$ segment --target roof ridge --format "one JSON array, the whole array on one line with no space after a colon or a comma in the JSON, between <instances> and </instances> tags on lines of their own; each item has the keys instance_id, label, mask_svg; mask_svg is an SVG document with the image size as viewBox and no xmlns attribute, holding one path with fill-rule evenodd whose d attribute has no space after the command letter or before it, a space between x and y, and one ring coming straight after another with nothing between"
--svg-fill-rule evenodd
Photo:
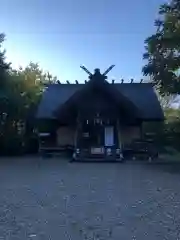
<instances>
[{"instance_id":1,"label":"roof ridge","mask_svg":"<svg viewBox=\"0 0 180 240\"><path fill-rule=\"evenodd\" d=\"M149 82L132 82L134 83L129 82L125 82L121 83L122 82L117 82L111 83L113 82L106 81L108 84L113 85L132 85L130 86L135 85L153 85L153 83ZM78 84L73 82L74 83L59 83L61 84L56 83L44 84L47 86L63 86L61 85L66 86L76 86L81 85L85 85L88 83L81 82L83 83L79 82Z\"/></svg>"}]
</instances>

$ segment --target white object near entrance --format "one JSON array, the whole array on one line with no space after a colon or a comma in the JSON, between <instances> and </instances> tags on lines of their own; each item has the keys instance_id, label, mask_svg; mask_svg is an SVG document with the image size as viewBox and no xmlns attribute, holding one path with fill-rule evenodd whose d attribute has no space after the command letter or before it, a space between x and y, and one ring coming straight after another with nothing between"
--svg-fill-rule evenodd
<instances>
[{"instance_id":1,"label":"white object near entrance","mask_svg":"<svg viewBox=\"0 0 180 240\"><path fill-rule=\"evenodd\" d=\"M104 138L105 146L113 146L114 144L114 127L112 126L107 126L106 128L105 126L104 132L105 130L104 134L105 132Z\"/></svg>"}]
</instances>

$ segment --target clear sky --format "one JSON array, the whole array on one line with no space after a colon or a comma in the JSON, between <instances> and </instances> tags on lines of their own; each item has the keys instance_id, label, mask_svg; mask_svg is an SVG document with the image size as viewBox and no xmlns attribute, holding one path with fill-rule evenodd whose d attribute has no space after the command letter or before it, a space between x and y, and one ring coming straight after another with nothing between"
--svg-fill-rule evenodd
<instances>
[{"instance_id":1,"label":"clear sky","mask_svg":"<svg viewBox=\"0 0 180 240\"><path fill-rule=\"evenodd\" d=\"M159 5L165 1L162 0L79 0L0 0L1 13L0 16L0 31L5 33L7 39L4 45L7 51L8 60L12 62L13 67L23 66L27 65L30 61L38 62L43 69L48 70L55 75L61 80L69 79L72 83L76 79L82 81L88 77L79 67L82 63L91 71L97 67L104 70L111 64L115 64L116 66L109 75L109 78L115 78L117 81L123 78L127 80L131 78L138 80L142 77L141 69L144 63L142 59L142 55L144 51L144 39L154 32L153 24L157 14Z\"/></svg>"}]
</instances>

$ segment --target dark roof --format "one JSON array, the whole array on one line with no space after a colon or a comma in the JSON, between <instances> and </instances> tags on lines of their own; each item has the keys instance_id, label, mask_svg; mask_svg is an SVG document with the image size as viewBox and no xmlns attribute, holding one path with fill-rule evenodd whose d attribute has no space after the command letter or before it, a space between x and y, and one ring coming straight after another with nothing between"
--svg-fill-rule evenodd
<instances>
[{"instance_id":1,"label":"dark roof","mask_svg":"<svg viewBox=\"0 0 180 240\"><path fill-rule=\"evenodd\" d=\"M145 120L163 120L164 118L162 110L156 94L153 87L150 83L115 83L114 85L120 93L126 97L140 110L141 114L139 117ZM66 102L69 98L73 96L74 93L83 88L84 84L51 84L47 88L42 97L37 113L37 118L55 118L54 111L60 106Z\"/></svg>"}]
</instances>

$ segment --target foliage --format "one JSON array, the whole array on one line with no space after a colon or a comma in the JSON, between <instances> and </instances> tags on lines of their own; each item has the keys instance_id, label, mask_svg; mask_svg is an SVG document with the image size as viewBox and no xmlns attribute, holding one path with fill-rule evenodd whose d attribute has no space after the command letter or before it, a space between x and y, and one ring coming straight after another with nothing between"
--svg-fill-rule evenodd
<instances>
[{"instance_id":1,"label":"foliage","mask_svg":"<svg viewBox=\"0 0 180 240\"><path fill-rule=\"evenodd\" d=\"M154 34L149 37L145 40L145 46L146 52L143 57L147 60L147 64L143 68L143 74L149 77L154 84L158 97L163 108L166 120L165 120L163 128L159 133L159 139L162 144L167 145L171 145L179 150L180 148L179 144L180 132L180 111L177 109L173 109L173 104L178 102L178 98L177 96L180 92L180 0L171 0L171 1L160 6L159 11L159 16L155 23L156 30Z\"/></svg>"},{"instance_id":2,"label":"foliage","mask_svg":"<svg viewBox=\"0 0 180 240\"><path fill-rule=\"evenodd\" d=\"M172 146L178 150L180 150L180 144L179 140L180 136L180 111L179 109L175 109L169 108L170 109L166 109L165 114L166 119L164 125L164 134L166 141L166 145Z\"/></svg>"},{"instance_id":3,"label":"foliage","mask_svg":"<svg viewBox=\"0 0 180 240\"><path fill-rule=\"evenodd\" d=\"M4 87L4 86L6 82L5 80L6 80L7 71L9 70L10 64L6 63L5 60L5 50L2 50L2 45L4 41L5 37L6 36L2 33L0 33L0 86L1 88Z\"/></svg>"},{"instance_id":4,"label":"foliage","mask_svg":"<svg viewBox=\"0 0 180 240\"><path fill-rule=\"evenodd\" d=\"M0 138L1 148L0 153L3 154L18 152L18 151L22 152L23 147L26 142L30 142L33 137L34 122L33 121L35 112L42 94L47 83L57 82L57 78L52 76L49 72L45 73L39 66L37 63L30 62L30 64L24 68L20 67L21 68L15 70L9 67L11 66L5 62L5 51L0 51L0 99ZM0 34L0 48L4 40L4 34Z\"/></svg>"},{"instance_id":5,"label":"foliage","mask_svg":"<svg viewBox=\"0 0 180 240\"><path fill-rule=\"evenodd\" d=\"M157 92L158 99L161 105L161 106L164 111L167 109L171 108L173 105L173 104L177 104L179 99L177 95L171 95L173 94L169 95L165 95L165 93L163 96L161 95Z\"/></svg>"},{"instance_id":6,"label":"foliage","mask_svg":"<svg viewBox=\"0 0 180 240\"><path fill-rule=\"evenodd\" d=\"M11 102L13 102L15 108L16 105L16 111L14 115L11 108L11 110L10 110L12 118L16 118L23 119L29 111L30 110L32 106L37 106L45 87L45 84L53 81L54 78L50 76L52 78L48 79L46 78L46 74L42 71L37 63L30 62L28 66L23 69L22 67L16 70L11 69L8 77L9 79L9 87L8 92L11 97Z\"/></svg>"},{"instance_id":7,"label":"foliage","mask_svg":"<svg viewBox=\"0 0 180 240\"><path fill-rule=\"evenodd\" d=\"M160 6L159 11L159 18L155 22L156 32L145 40L146 47L146 52L143 57L149 62L143 68L143 72L145 76L150 76L152 80L160 92L160 94L180 93L180 81L179 83L180 77L179 73L180 67L180 0L171 0L171 3L166 3Z\"/></svg>"}]
</instances>

